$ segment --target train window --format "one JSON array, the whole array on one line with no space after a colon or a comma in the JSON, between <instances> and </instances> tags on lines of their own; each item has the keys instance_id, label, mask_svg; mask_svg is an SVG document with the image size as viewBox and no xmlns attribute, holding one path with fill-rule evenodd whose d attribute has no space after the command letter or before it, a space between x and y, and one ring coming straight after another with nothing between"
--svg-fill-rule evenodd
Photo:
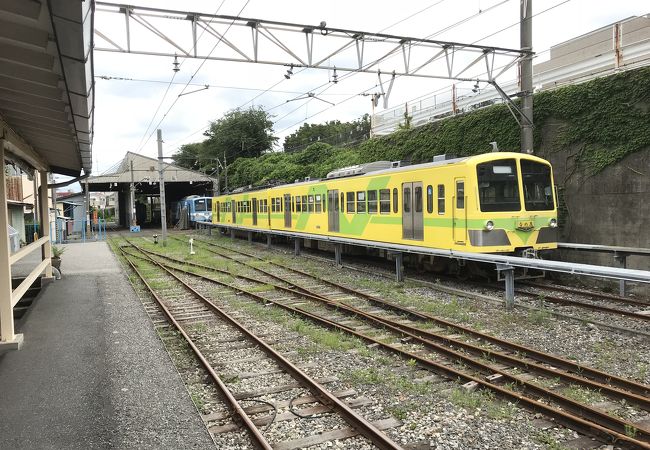
<instances>
[{"instance_id":1,"label":"train window","mask_svg":"<svg viewBox=\"0 0 650 450\"><path fill-rule=\"evenodd\" d=\"M315 209L314 206L314 196L312 195L308 195L308 211L309 213L313 213Z\"/></svg>"},{"instance_id":2,"label":"train window","mask_svg":"<svg viewBox=\"0 0 650 450\"><path fill-rule=\"evenodd\" d=\"M347 212L350 213L354 213L355 211L355 193L353 192L347 192Z\"/></svg>"},{"instance_id":3,"label":"train window","mask_svg":"<svg viewBox=\"0 0 650 450\"><path fill-rule=\"evenodd\" d=\"M278 197L280 198L277 198L278 207L278 211L281 212L283 211L282 197Z\"/></svg>"},{"instance_id":4,"label":"train window","mask_svg":"<svg viewBox=\"0 0 650 450\"><path fill-rule=\"evenodd\" d=\"M380 213L385 214L391 213L390 212L390 190L388 189L383 189L379 191L380 211Z\"/></svg>"},{"instance_id":5,"label":"train window","mask_svg":"<svg viewBox=\"0 0 650 450\"><path fill-rule=\"evenodd\" d=\"M307 197L308 196L304 195L302 197L302 210L303 212L307 212L308 208L307 201Z\"/></svg>"},{"instance_id":6,"label":"train window","mask_svg":"<svg viewBox=\"0 0 650 450\"><path fill-rule=\"evenodd\" d=\"M415 213L416 212L422 212L423 208L422 187L418 186L414 188Z\"/></svg>"},{"instance_id":7,"label":"train window","mask_svg":"<svg viewBox=\"0 0 650 450\"><path fill-rule=\"evenodd\" d=\"M302 204L300 195L295 197L296 201L296 212L302 212Z\"/></svg>"},{"instance_id":8,"label":"train window","mask_svg":"<svg viewBox=\"0 0 650 450\"><path fill-rule=\"evenodd\" d=\"M320 213L321 211L321 205L322 197L320 194L316 194L318 195L315 195L315 211L316 213Z\"/></svg>"},{"instance_id":9,"label":"train window","mask_svg":"<svg viewBox=\"0 0 650 450\"><path fill-rule=\"evenodd\" d=\"M405 187L404 190L403 206L403 210L406 214L411 212L411 190L409 187Z\"/></svg>"},{"instance_id":10,"label":"train window","mask_svg":"<svg viewBox=\"0 0 650 450\"><path fill-rule=\"evenodd\" d=\"M442 216L445 212L445 187L443 184L439 184L438 187L438 214Z\"/></svg>"},{"instance_id":11,"label":"train window","mask_svg":"<svg viewBox=\"0 0 650 450\"><path fill-rule=\"evenodd\" d=\"M340 212L345 212L345 203L344 194L345 193L341 192L340 197Z\"/></svg>"},{"instance_id":12,"label":"train window","mask_svg":"<svg viewBox=\"0 0 650 450\"><path fill-rule=\"evenodd\" d=\"M378 209L377 200L377 191L375 190L368 190L367 193L368 205L367 203L368 209L368 213L371 214L376 214Z\"/></svg>"},{"instance_id":13,"label":"train window","mask_svg":"<svg viewBox=\"0 0 650 450\"><path fill-rule=\"evenodd\" d=\"M393 190L393 213L397 213L398 212L399 198L398 190L399 189L395 188Z\"/></svg>"},{"instance_id":14,"label":"train window","mask_svg":"<svg viewBox=\"0 0 650 450\"><path fill-rule=\"evenodd\" d=\"M325 212L326 210L326 197L324 194L322 197L322 211Z\"/></svg>"},{"instance_id":15,"label":"train window","mask_svg":"<svg viewBox=\"0 0 650 450\"><path fill-rule=\"evenodd\" d=\"M456 207L459 209L463 209L465 206L465 204L464 181L457 181L456 184Z\"/></svg>"},{"instance_id":16,"label":"train window","mask_svg":"<svg viewBox=\"0 0 650 450\"><path fill-rule=\"evenodd\" d=\"M365 191L357 191L357 213L365 213L366 211L366 199L365 195L366 195Z\"/></svg>"},{"instance_id":17,"label":"train window","mask_svg":"<svg viewBox=\"0 0 650 450\"><path fill-rule=\"evenodd\" d=\"M295 212L295 197L292 196L290 201L291 203L291 211L294 212Z\"/></svg>"},{"instance_id":18,"label":"train window","mask_svg":"<svg viewBox=\"0 0 650 450\"><path fill-rule=\"evenodd\" d=\"M433 188L430 184L427 187L427 213L431 214L433 211Z\"/></svg>"}]
</instances>

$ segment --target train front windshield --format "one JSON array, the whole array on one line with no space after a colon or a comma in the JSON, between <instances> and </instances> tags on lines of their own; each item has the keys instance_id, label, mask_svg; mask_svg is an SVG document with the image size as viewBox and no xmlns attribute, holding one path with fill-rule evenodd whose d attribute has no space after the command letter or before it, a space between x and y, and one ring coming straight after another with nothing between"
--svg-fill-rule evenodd
<instances>
[{"instance_id":1,"label":"train front windshield","mask_svg":"<svg viewBox=\"0 0 650 450\"><path fill-rule=\"evenodd\" d=\"M195 211L199 212L210 211L212 210L211 203L211 199L209 198L200 198L202 199L197 199L195 202Z\"/></svg>"},{"instance_id":2,"label":"train front windshield","mask_svg":"<svg viewBox=\"0 0 650 450\"><path fill-rule=\"evenodd\" d=\"M480 210L484 212L511 211L521 211L521 205L519 193L516 159L505 159L501 160L488 162L477 165L477 176L479 192L479 198Z\"/></svg>"},{"instance_id":3,"label":"train front windshield","mask_svg":"<svg viewBox=\"0 0 650 450\"><path fill-rule=\"evenodd\" d=\"M527 211L535 211L554 210L553 190L550 166L535 161L525 160L521 159L522 180L523 186L525 207Z\"/></svg>"}]
</instances>

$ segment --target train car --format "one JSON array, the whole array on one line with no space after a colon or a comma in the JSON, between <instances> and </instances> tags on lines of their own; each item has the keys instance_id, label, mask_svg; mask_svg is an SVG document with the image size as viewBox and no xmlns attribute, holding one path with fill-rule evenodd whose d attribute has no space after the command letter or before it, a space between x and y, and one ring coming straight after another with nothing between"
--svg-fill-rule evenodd
<instances>
[{"instance_id":1,"label":"train car","mask_svg":"<svg viewBox=\"0 0 650 450\"><path fill-rule=\"evenodd\" d=\"M234 224L254 228L291 231L471 252L513 254L535 257L538 251L556 248L557 207L551 165L541 158L520 153L495 152L464 158L439 158L430 163L398 167L396 163L380 162L346 168L331 172L326 179L302 182L242 193L213 198L213 224Z\"/></svg>"},{"instance_id":2,"label":"train car","mask_svg":"<svg viewBox=\"0 0 650 450\"><path fill-rule=\"evenodd\" d=\"M195 223L200 222L212 222L212 197L204 197L196 195L192 195L183 198L182 200L172 203L172 219L176 224L182 220L183 209L186 209L187 213L187 222L190 227Z\"/></svg>"}]
</instances>

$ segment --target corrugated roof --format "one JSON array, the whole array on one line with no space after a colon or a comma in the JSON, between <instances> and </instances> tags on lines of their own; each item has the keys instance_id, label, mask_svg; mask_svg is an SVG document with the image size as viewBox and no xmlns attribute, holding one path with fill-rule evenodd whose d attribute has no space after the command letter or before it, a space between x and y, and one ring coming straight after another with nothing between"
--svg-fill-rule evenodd
<instances>
[{"instance_id":1,"label":"corrugated roof","mask_svg":"<svg viewBox=\"0 0 650 450\"><path fill-rule=\"evenodd\" d=\"M79 0L0 0L0 133L9 139L7 147L10 152L34 166L47 165L53 172L75 176L83 169L88 174L92 168L91 150L93 131L94 90L92 54L93 22L93 2Z\"/></svg>"},{"instance_id":2,"label":"corrugated roof","mask_svg":"<svg viewBox=\"0 0 650 450\"><path fill-rule=\"evenodd\" d=\"M158 160L128 151L124 159L121 161L114 172L88 178L88 184L121 183L131 183L131 163L133 163L133 178L135 183L154 182L159 182L158 164ZM164 163L164 175L166 183L173 182L212 182L214 179L204 174L177 166L172 164Z\"/></svg>"}]
</instances>

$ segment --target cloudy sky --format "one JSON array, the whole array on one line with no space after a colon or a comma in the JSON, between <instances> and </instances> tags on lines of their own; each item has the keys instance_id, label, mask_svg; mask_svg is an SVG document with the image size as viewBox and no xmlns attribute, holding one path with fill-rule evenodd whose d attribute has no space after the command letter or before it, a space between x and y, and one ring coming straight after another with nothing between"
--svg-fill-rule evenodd
<instances>
[{"instance_id":1,"label":"cloudy sky","mask_svg":"<svg viewBox=\"0 0 650 450\"><path fill-rule=\"evenodd\" d=\"M274 131L281 141L304 122L315 123L337 119L343 121L354 120L371 110L370 98L358 94L379 92L377 75L361 74L347 76L335 85L329 82L333 73L323 70L295 70L290 80L283 78L288 67L186 58L179 58L180 72L172 72L172 57L125 54L96 51L94 55L96 83L95 135L93 149L95 174L104 172L121 159L127 151L135 151L148 156L156 156L155 127L163 129L164 155L171 155L183 144L202 140L202 133L210 121L218 119L231 109L256 105L267 109L275 120ZM324 21L331 27L418 37L433 36L440 40L515 48L519 47L519 0L431 0L427 1L331 0L324 2L292 0L186 0L182 2L167 0L130 0L133 5L208 13L313 25ZM534 0L533 39L537 62L548 59L548 50L551 46L630 16L648 14L650 9L646 0ZM389 109L432 92L449 95L451 80L397 78L389 98ZM124 18L115 14L97 11L94 27L119 45L124 46ZM149 22L188 51L191 47L189 22L149 18ZM147 52L168 52L171 47L137 24L131 24L132 48ZM199 53L226 56L235 55L223 42L214 47L217 39L199 30ZM216 29L226 33L226 38L247 51L252 47L250 30L214 24ZM322 56L342 43L321 38L314 45ZM378 65L382 71L389 71L404 63L399 55ZM288 61L268 44L260 47L261 56ZM351 50L332 63L341 66L355 60ZM295 100L312 91L321 99ZM516 76L512 71L499 78L502 84ZM96 47L110 47L105 40L96 36ZM471 88L471 83L460 83L459 92ZM207 84L209 89L191 93ZM292 37L287 39L288 44L296 44ZM367 61L374 55L368 50Z\"/></svg>"}]
</instances>

